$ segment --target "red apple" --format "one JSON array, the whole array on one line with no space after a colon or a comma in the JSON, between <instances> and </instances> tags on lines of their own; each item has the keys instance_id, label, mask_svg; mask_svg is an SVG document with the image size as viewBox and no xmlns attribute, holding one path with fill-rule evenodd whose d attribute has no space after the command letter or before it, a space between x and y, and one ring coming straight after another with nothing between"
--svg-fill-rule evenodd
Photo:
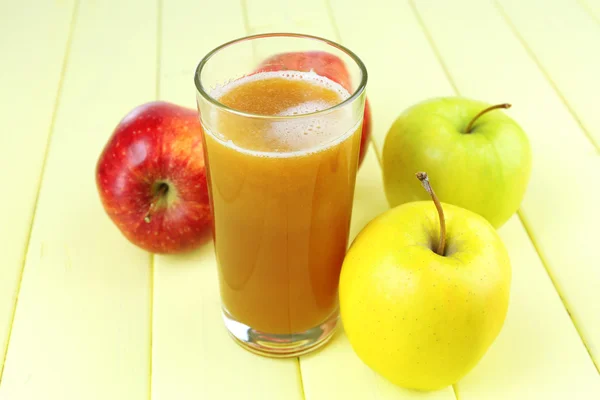
<instances>
[{"instance_id":1,"label":"red apple","mask_svg":"<svg viewBox=\"0 0 600 400\"><path fill-rule=\"evenodd\" d=\"M320 51L311 51L307 52L291 52L278 54L270 57L261 63L255 72L261 72L287 70L304 71L310 71L311 69L317 74L327 78L339 84L350 92L352 92L350 76L346 66L343 61L338 57L329 53ZM365 111L362 132L360 153L359 160L359 166L361 165L365 157L369 142L371 133L371 111L367 99L365 105Z\"/></svg>"},{"instance_id":2,"label":"red apple","mask_svg":"<svg viewBox=\"0 0 600 400\"><path fill-rule=\"evenodd\" d=\"M191 250L203 242L209 232L212 220L208 194L206 171L202 140L203 131L195 110L164 102L151 102L135 108L120 121L99 158L96 170L96 184L105 211L127 239L139 247L154 253L177 253Z\"/></svg>"},{"instance_id":3,"label":"red apple","mask_svg":"<svg viewBox=\"0 0 600 400\"><path fill-rule=\"evenodd\" d=\"M256 72L288 70L301 71L308 71L312 70L319 75L327 78L336 82L349 91L351 91L350 84L350 76L345 64L340 58L327 52L317 51L310 51L306 52L292 52L277 54L263 61Z\"/></svg>"}]
</instances>

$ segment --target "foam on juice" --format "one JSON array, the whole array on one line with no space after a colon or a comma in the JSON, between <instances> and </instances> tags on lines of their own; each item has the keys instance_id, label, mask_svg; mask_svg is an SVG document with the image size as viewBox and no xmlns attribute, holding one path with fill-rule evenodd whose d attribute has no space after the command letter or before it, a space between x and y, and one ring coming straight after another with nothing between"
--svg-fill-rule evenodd
<instances>
[{"instance_id":1,"label":"foam on juice","mask_svg":"<svg viewBox=\"0 0 600 400\"><path fill-rule=\"evenodd\" d=\"M328 109L342 102L350 96L349 92L337 83L313 72L283 71L269 71L247 76L215 88L211 92L212 97L237 110L249 113L282 118L278 119L259 119L251 120L233 117L223 113L221 124L217 121L213 126L222 128L215 132L212 128L211 133L227 145L240 151L261 156L276 157L286 157L302 155L320 151L341 142L355 132L360 121L353 121L351 110L347 107L311 117L309 114ZM302 82L301 85L282 85L281 79L290 82Z\"/></svg>"},{"instance_id":2,"label":"foam on juice","mask_svg":"<svg viewBox=\"0 0 600 400\"><path fill-rule=\"evenodd\" d=\"M267 80L268 79L277 78L289 80L302 80L329 89L338 93L342 101L348 98L350 94L347 90L337 83L325 77L319 75L312 71L307 72L293 71L267 71L245 76L239 79L231 81L224 85L218 86L211 90L211 96L216 99L219 99L236 87L255 81Z\"/></svg>"}]
</instances>

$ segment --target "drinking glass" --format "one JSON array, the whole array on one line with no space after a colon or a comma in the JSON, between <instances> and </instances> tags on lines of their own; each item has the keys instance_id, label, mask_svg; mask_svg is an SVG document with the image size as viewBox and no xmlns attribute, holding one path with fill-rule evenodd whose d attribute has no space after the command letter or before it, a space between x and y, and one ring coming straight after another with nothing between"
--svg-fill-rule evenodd
<instances>
[{"instance_id":1,"label":"drinking glass","mask_svg":"<svg viewBox=\"0 0 600 400\"><path fill-rule=\"evenodd\" d=\"M224 323L231 336L243 347L258 354L276 357L288 357L306 353L324 344L334 332L338 319L338 284L341 267L347 249L364 110L367 71L362 61L351 51L337 43L313 36L287 33L272 33L245 37L224 44L211 51L200 61L195 74L198 111L204 131L203 141L213 221L213 231ZM257 89L238 92L245 109L224 104L224 98L245 83L274 78L280 79L281 87L270 96ZM276 108L293 96L313 99L299 105L294 112L271 114L254 110L262 102L273 101L265 106ZM319 108L312 89L314 85L334 89L343 94L335 103ZM295 86L301 93L286 93L286 81L294 80L311 83Z\"/></svg>"}]
</instances>

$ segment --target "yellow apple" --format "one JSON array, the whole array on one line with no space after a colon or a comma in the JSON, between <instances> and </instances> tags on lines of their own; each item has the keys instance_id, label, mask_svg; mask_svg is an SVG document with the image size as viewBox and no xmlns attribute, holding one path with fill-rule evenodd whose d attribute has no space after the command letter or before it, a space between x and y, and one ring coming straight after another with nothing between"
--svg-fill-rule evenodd
<instances>
[{"instance_id":1,"label":"yellow apple","mask_svg":"<svg viewBox=\"0 0 600 400\"><path fill-rule=\"evenodd\" d=\"M440 203L431 190L436 202L422 201L403 204L378 216L363 229L352 244L343 263L339 289L341 316L348 339L360 359L378 373L399 386L422 390L436 390L457 382L473 368L486 352L499 333L504 322L508 306L511 270L508 254L501 240L490 223L478 214L456 206ZM426 174L420 176L424 186L430 189Z\"/></svg>"},{"instance_id":2,"label":"yellow apple","mask_svg":"<svg viewBox=\"0 0 600 400\"><path fill-rule=\"evenodd\" d=\"M413 106L400 115L388 131L382 150L384 186L389 205L393 207L407 202L427 199L427 195L419 186L413 175L415 171L426 170L436 182L436 191L441 201L465 208L484 216L494 227L499 228L517 211L523 198L530 178L531 162L530 143L525 133L517 123L498 108L509 108L508 103L490 107L487 103L460 97L448 97L427 100Z\"/></svg>"}]
</instances>

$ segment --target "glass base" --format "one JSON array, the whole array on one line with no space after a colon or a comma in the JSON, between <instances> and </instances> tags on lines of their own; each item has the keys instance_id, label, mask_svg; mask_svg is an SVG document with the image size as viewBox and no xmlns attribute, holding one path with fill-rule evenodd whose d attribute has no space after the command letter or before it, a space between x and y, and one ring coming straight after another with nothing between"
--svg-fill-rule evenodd
<instances>
[{"instance_id":1,"label":"glass base","mask_svg":"<svg viewBox=\"0 0 600 400\"><path fill-rule=\"evenodd\" d=\"M336 310L329 318L319 325L304 332L289 334L272 334L258 331L244 324L237 321L225 310L222 311L223 319L226 327L229 333L238 344L245 349L253 353L264 356L278 358L296 357L313 351L323 346L332 336L336 329L340 313Z\"/></svg>"}]
</instances>

